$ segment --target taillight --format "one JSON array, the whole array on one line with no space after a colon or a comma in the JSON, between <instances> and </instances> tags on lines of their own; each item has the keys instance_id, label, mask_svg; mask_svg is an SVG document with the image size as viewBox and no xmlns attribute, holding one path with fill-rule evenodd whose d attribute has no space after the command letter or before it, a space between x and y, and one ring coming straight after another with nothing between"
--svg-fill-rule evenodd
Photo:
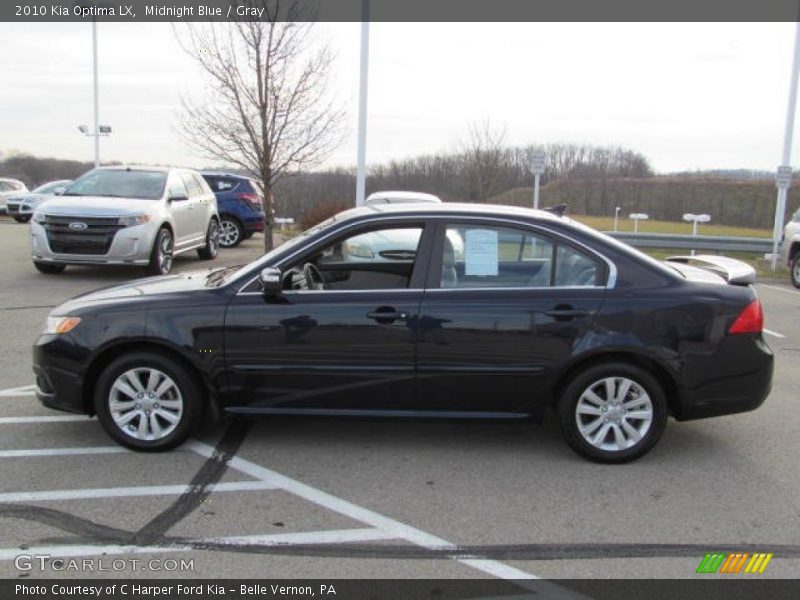
<instances>
[{"instance_id":1,"label":"taillight","mask_svg":"<svg viewBox=\"0 0 800 600\"><path fill-rule=\"evenodd\" d=\"M252 194L238 194L237 198L246 202L255 210L262 210L262 203L261 198L256 195Z\"/></svg>"},{"instance_id":2,"label":"taillight","mask_svg":"<svg viewBox=\"0 0 800 600\"><path fill-rule=\"evenodd\" d=\"M762 306L759 300L754 300L745 307L728 330L728 334L755 333L761 333L763 328L763 311Z\"/></svg>"}]
</instances>

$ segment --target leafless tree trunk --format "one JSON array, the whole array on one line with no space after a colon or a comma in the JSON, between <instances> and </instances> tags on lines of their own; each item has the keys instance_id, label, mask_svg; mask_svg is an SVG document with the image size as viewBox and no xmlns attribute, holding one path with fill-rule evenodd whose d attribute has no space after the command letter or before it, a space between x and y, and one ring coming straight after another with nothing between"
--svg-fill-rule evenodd
<instances>
[{"instance_id":1,"label":"leafless tree trunk","mask_svg":"<svg viewBox=\"0 0 800 600\"><path fill-rule=\"evenodd\" d=\"M311 35L313 24L299 20L306 17L302 0L249 0L246 4L264 10L262 21L240 21L232 23L185 24L174 29L181 46L200 66L210 84L207 97L184 99L178 130L184 140L200 153L259 175L263 182L266 217L265 252L273 248L274 187L281 179L300 170L313 168L326 158L341 139L344 111L328 98L327 79L333 56L326 46L314 45Z\"/></svg>"},{"instance_id":2,"label":"leafless tree trunk","mask_svg":"<svg viewBox=\"0 0 800 600\"><path fill-rule=\"evenodd\" d=\"M463 143L461 152L464 163L464 169L467 175L469 188L467 193L469 200L486 201L495 190L496 184L503 171L507 151L504 145L506 133L504 129L494 129L489 120L485 120L481 123L474 123L469 126L467 140Z\"/></svg>"}]
</instances>

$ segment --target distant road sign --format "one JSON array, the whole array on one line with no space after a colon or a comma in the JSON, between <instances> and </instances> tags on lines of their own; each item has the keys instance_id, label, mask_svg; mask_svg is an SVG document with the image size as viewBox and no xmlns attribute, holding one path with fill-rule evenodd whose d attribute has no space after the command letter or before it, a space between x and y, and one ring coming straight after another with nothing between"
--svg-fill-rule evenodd
<instances>
[{"instance_id":1,"label":"distant road sign","mask_svg":"<svg viewBox=\"0 0 800 600\"><path fill-rule=\"evenodd\" d=\"M276 217L274 220L275 223L280 224L292 224L295 222L293 218L288 218Z\"/></svg>"},{"instance_id":2,"label":"distant road sign","mask_svg":"<svg viewBox=\"0 0 800 600\"><path fill-rule=\"evenodd\" d=\"M545 170L546 159L546 155L544 151L535 151L532 158L532 171L534 175L540 175L544 174Z\"/></svg>"},{"instance_id":3,"label":"distant road sign","mask_svg":"<svg viewBox=\"0 0 800 600\"><path fill-rule=\"evenodd\" d=\"M790 187L792 178L792 167L784 165L778 167L776 175L776 186L780 189L787 189Z\"/></svg>"}]
</instances>

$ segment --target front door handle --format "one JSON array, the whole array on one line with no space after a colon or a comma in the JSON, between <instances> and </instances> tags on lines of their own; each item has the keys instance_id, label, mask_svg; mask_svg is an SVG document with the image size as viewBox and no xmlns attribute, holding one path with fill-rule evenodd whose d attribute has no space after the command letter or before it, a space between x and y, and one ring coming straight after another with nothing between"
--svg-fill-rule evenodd
<instances>
[{"instance_id":1,"label":"front door handle","mask_svg":"<svg viewBox=\"0 0 800 600\"><path fill-rule=\"evenodd\" d=\"M557 306L550 310L545 311L546 315L553 317L558 320L568 320L579 317L584 317L590 315L590 311L583 309L576 309L571 306L566 305L564 306Z\"/></svg>"},{"instance_id":2,"label":"front door handle","mask_svg":"<svg viewBox=\"0 0 800 600\"><path fill-rule=\"evenodd\" d=\"M380 307L374 311L368 312L366 316L371 319L372 319L381 324L389 324L397 320L407 320L409 315L403 311L397 311L390 307Z\"/></svg>"}]
</instances>

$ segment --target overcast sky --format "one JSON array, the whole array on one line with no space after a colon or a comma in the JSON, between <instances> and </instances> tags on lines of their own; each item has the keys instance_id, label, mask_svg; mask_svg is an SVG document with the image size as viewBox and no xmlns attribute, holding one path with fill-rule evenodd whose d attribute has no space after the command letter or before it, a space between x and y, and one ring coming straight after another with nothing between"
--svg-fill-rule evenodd
<instances>
[{"instance_id":1,"label":"overcast sky","mask_svg":"<svg viewBox=\"0 0 800 600\"><path fill-rule=\"evenodd\" d=\"M573 142L623 146L644 153L658 171L715 168L774 169L780 160L795 24L555 24L543 23L481 24L372 23L367 161L376 162L454 148L471 122L488 120L506 130L509 143ZM90 139L79 134L77 125L92 123L91 25L87 23L41 24L0 23L0 151L19 150L42 156L87 160L94 158ZM198 93L203 78L178 47L169 24L99 24L101 122L113 126L113 136L102 139L101 156L105 160L202 166L219 162L192 154L174 132L180 95ZM354 165L358 88L359 23L317 24L316 34L327 39L337 56L330 89L348 108L347 140L327 162L327 166ZM796 143L793 164L799 163Z\"/></svg>"}]
</instances>

